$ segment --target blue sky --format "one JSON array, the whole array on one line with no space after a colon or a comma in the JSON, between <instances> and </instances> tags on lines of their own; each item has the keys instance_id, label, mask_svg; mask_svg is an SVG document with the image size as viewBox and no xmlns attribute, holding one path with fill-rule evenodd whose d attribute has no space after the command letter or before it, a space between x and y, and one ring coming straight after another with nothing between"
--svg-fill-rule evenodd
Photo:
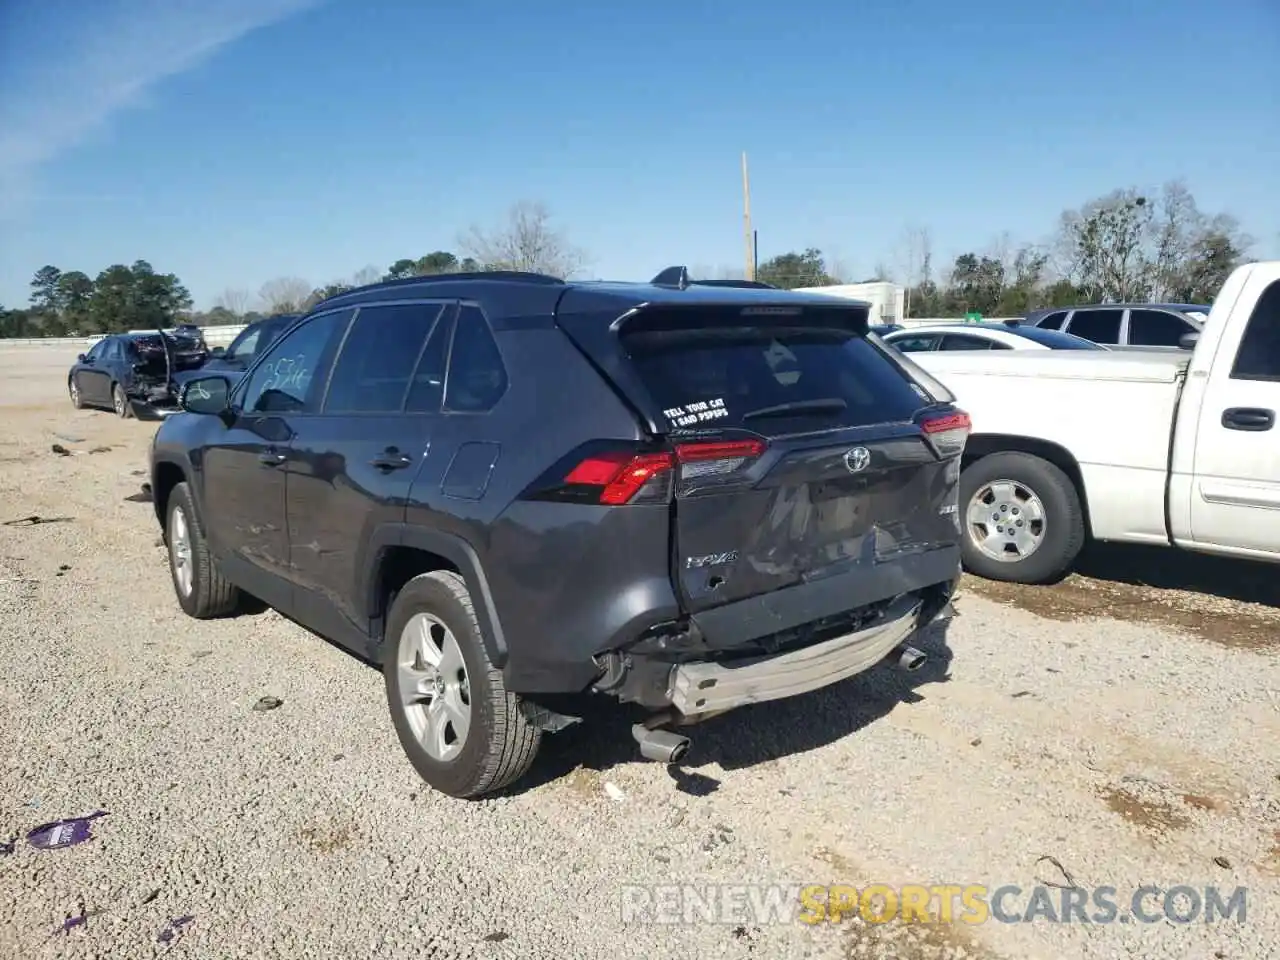
<instances>
[{"instance_id":1,"label":"blue sky","mask_svg":"<svg viewBox=\"0 0 1280 960\"><path fill-rule=\"evenodd\" d=\"M1280 4L1275 0L1157 1L959 4L945 0L798 1L769 5L707 0L614 4L577 0L434 4L401 0L13 0L0 4L0 304L24 305L31 274L45 262L93 274L110 264L143 258L180 276L203 309L226 287L254 290L274 276L293 275L321 284L456 243L468 226L495 226L516 200L542 201L571 241L589 253L591 276L641 279L672 263L733 268L743 264L740 152L749 153L753 212L762 258L815 245L861 279L880 262L898 266L908 226L929 228L937 264L1008 235L1015 241L1047 240L1061 211L1120 186L1152 187L1183 177L1204 210L1239 215L1260 256L1280 256Z\"/></svg>"}]
</instances>

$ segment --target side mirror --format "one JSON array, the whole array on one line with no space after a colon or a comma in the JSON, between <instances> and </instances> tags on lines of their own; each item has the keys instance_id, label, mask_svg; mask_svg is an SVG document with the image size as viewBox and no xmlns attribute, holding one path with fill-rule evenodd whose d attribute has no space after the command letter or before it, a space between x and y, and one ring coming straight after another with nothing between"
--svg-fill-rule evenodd
<instances>
[{"instance_id":1,"label":"side mirror","mask_svg":"<svg viewBox=\"0 0 1280 960\"><path fill-rule=\"evenodd\" d=\"M219 376L210 376L192 379L186 382L181 389L178 402L181 409L192 413L217 416L225 414L229 408L230 381L226 378Z\"/></svg>"},{"instance_id":2,"label":"side mirror","mask_svg":"<svg viewBox=\"0 0 1280 960\"><path fill-rule=\"evenodd\" d=\"M1181 336L1178 344L1181 349L1190 350L1194 349L1201 335L1199 331L1188 331Z\"/></svg>"},{"instance_id":3,"label":"side mirror","mask_svg":"<svg viewBox=\"0 0 1280 960\"><path fill-rule=\"evenodd\" d=\"M222 358L225 354L225 348L221 346L212 347L209 352L210 357L215 358Z\"/></svg>"},{"instance_id":4,"label":"side mirror","mask_svg":"<svg viewBox=\"0 0 1280 960\"><path fill-rule=\"evenodd\" d=\"M77 357L77 363L87 363L87 355L83 353L79 353Z\"/></svg>"}]
</instances>

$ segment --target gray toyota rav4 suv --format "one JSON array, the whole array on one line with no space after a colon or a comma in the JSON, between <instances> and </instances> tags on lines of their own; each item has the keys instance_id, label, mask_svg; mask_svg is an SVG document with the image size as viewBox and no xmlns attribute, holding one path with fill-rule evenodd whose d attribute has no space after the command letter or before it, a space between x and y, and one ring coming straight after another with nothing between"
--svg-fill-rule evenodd
<instances>
[{"instance_id":1,"label":"gray toyota rav4 suv","mask_svg":"<svg viewBox=\"0 0 1280 960\"><path fill-rule=\"evenodd\" d=\"M428 785L456 797L476 797L509 785L530 767L542 736L579 719L563 706L585 696L612 696L640 714L632 732L644 757L676 763L689 745L681 727L736 707L803 693L890 661L914 667L924 656L908 645L914 632L944 614L960 572L957 482L970 419L928 373L867 337L868 305L749 283L691 282L684 268L668 268L649 283L575 282L529 273L457 274L378 283L329 298L292 323L234 382L217 372L184 383L180 412L158 428L151 454L151 483L179 604L193 618L234 614L243 591L381 667L394 726L410 761Z\"/></svg>"}]
</instances>

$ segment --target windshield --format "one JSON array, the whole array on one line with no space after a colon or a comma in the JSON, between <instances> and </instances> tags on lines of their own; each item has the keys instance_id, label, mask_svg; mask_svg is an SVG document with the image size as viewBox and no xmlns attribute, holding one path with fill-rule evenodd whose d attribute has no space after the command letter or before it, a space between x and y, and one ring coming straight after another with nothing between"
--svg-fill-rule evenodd
<instances>
[{"instance_id":1,"label":"windshield","mask_svg":"<svg viewBox=\"0 0 1280 960\"><path fill-rule=\"evenodd\" d=\"M273 340L287 323L289 318L283 318L276 320L259 321L246 327L232 342L223 355L225 361L242 364L246 364Z\"/></svg>"}]
</instances>

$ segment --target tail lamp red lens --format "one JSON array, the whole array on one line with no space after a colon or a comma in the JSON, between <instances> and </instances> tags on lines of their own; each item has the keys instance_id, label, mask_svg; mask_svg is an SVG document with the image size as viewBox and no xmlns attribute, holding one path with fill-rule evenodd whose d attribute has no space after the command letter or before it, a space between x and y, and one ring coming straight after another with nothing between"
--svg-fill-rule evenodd
<instances>
[{"instance_id":1,"label":"tail lamp red lens","mask_svg":"<svg viewBox=\"0 0 1280 960\"><path fill-rule=\"evenodd\" d=\"M673 451L639 454L622 451L609 451L593 454L580 461L564 478L564 484L600 487L597 502L606 505L620 505L636 502L641 491L647 490L650 495L639 499L667 498L667 483L676 468L686 464L698 464L697 474L732 472L748 460L760 456L767 447L761 440L710 442L677 444Z\"/></svg>"},{"instance_id":2,"label":"tail lamp red lens","mask_svg":"<svg viewBox=\"0 0 1280 960\"><path fill-rule=\"evenodd\" d=\"M972 428L970 415L964 411L957 410L945 414L929 416L921 421L920 426L940 456L952 456L962 452Z\"/></svg>"}]
</instances>

